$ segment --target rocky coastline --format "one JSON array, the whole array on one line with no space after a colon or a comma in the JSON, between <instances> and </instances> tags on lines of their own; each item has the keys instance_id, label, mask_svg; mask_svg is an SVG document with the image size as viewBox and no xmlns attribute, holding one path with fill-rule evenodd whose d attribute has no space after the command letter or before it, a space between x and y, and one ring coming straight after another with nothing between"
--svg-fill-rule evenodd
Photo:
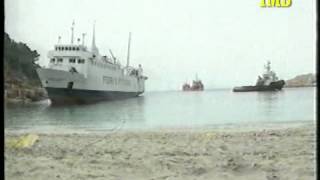
<instances>
[{"instance_id":1,"label":"rocky coastline","mask_svg":"<svg viewBox=\"0 0 320 180\"><path fill-rule=\"evenodd\" d=\"M286 81L286 85L285 86L286 88L303 87L316 87L316 75L311 73L307 74L298 75L295 77Z\"/></svg>"},{"instance_id":2,"label":"rocky coastline","mask_svg":"<svg viewBox=\"0 0 320 180\"><path fill-rule=\"evenodd\" d=\"M5 104L26 104L43 100L48 99L48 96L46 91L44 88L37 86L33 87L31 86L23 85L15 83L11 83L5 82L5 87L4 96Z\"/></svg>"}]
</instances>

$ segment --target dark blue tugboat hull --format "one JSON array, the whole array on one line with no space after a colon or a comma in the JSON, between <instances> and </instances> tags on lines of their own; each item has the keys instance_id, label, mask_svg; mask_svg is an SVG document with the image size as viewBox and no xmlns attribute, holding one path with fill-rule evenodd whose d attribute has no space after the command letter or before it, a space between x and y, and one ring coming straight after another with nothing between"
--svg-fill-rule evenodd
<instances>
[{"instance_id":1,"label":"dark blue tugboat hull","mask_svg":"<svg viewBox=\"0 0 320 180\"><path fill-rule=\"evenodd\" d=\"M280 91L283 87L285 85L285 81L283 80L279 80L281 81L272 82L270 85L266 86L247 86L235 87L233 90L233 92L243 92L260 91Z\"/></svg>"}]
</instances>

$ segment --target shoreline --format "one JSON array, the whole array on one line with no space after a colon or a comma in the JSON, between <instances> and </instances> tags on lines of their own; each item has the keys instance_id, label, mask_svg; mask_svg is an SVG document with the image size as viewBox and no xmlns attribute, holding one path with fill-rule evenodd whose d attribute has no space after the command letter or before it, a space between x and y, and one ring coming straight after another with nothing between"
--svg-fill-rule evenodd
<instances>
[{"instance_id":1,"label":"shoreline","mask_svg":"<svg viewBox=\"0 0 320 180\"><path fill-rule=\"evenodd\" d=\"M98 134L121 133L135 133L137 132L146 133L177 132L204 132L208 131L225 132L244 132L253 131L276 130L298 128L310 127L315 126L316 122L315 120L307 120L303 121L297 121L275 122L259 122L251 123L253 122L238 123L220 124L204 126L180 127L161 127L139 128L123 128L120 126L117 127L96 129L92 128L89 129L83 128L78 129L69 127L68 128L56 127L51 127L51 129L46 129L40 126L36 128L5 128L5 134L18 134L16 135L31 133L47 135L54 134Z\"/></svg>"},{"instance_id":2,"label":"shoreline","mask_svg":"<svg viewBox=\"0 0 320 180\"><path fill-rule=\"evenodd\" d=\"M301 125L278 128L264 128L244 131L240 128L226 130L209 129L164 129L160 131L117 131L109 133L48 133L38 134L39 138L32 147L19 149L6 146L5 151L5 173L6 179L24 179L28 180L35 179L151 179L155 180L166 179L174 179L178 180L187 179L212 179L223 180L232 179L263 180L292 179L307 180L315 178L315 123L302 123ZM22 135L14 131L5 131L6 142Z\"/></svg>"}]
</instances>

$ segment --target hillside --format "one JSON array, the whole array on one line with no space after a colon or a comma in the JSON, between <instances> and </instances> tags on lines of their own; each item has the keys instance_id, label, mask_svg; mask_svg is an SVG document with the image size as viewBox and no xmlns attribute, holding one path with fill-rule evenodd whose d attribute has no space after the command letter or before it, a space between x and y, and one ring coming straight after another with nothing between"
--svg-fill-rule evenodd
<instances>
[{"instance_id":1,"label":"hillside","mask_svg":"<svg viewBox=\"0 0 320 180\"><path fill-rule=\"evenodd\" d=\"M11 39L6 32L4 35L4 55L3 59L4 69L5 93L5 100L10 102L12 100L31 101L35 101L40 100L46 97L46 94L43 88L41 88L41 84L35 69L40 66L35 63L38 59L39 55L36 50L31 50L26 44L21 42L17 42Z\"/></svg>"},{"instance_id":2,"label":"hillside","mask_svg":"<svg viewBox=\"0 0 320 180\"><path fill-rule=\"evenodd\" d=\"M286 81L286 83L285 87L303 87L316 86L316 75L311 73L307 74L305 74L299 75L293 78Z\"/></svg>"}]
</instances>

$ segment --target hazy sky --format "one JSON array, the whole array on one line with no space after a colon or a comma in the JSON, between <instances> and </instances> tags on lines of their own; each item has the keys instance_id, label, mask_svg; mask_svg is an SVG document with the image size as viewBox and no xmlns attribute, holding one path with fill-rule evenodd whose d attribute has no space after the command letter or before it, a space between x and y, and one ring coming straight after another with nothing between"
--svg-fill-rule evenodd
<instances>
[{"instance_id":1,"label":"hazy sky","mask_svg":"<svg viewBox=\"0 0 320 180\"><path fill-rule=\"evenodd\" d=\"M97 0L5 0L5 30L14 40L25 42L33 49L37 50L41 56L40 64L47 64L47 51L52 49L58 39L58 35L62 36L62 42L69 43L71 38L71 24L75 19L75 36L80 38L83 32L88 33L85 39L86 45L91 46L93 21L96 21L96 42L101 54L109 54L107 49L111 48L113 52L125 66L127 50L128 33L132 31L131 52L131 65L143 64L144 72L149 78L146 84L147 90L180 89L184 81L191 81L197 72L207 88L232 87L238 85L247 85L254 84L258 75L262 73L264 64L268 59L280 78L286 79L291 78L298 74L315 72L315 44L316 40L315 21L315 0L294 0L290 8L259 8L260 0L232 0L228 1L214 0Z\"/></svg>"}]
</instances>

